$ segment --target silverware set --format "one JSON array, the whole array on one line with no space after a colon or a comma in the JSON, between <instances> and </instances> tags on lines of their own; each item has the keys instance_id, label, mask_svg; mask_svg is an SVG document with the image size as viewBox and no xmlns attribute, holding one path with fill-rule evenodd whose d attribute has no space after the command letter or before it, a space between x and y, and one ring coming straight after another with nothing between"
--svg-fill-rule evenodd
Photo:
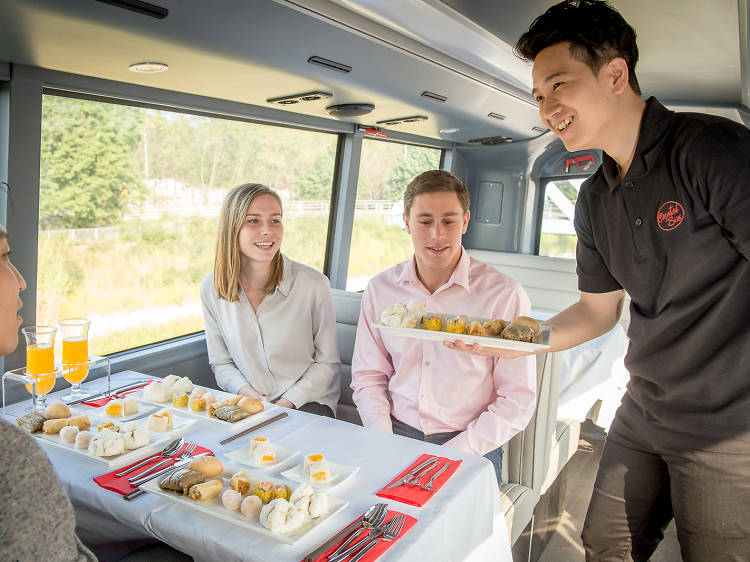
<instances>
[{"instance_id":1,"label":"silverware set","mask_svg":"<svg viewBox=\"0 0 750 562\"><path fill-rule=\"evenodd\" d=\"M438 457L430 457L410 470L403 478L387 486L384 490L387 490L401 486L414 486L429 491L433 491L434 487L433 483L446 469L450 467L450 462L446 462L440 466L440 462ZM421 484L420 480L425 477L431 472L439 466L439 468L430 478L425 484Z\"/></svg>"},{"instance_id":2,"label":"silverware set","mask_svg":"<svg viewBox=\"0 0 750 562\"><path fill-rule=\"evenodd\" d=\"M144 385L149 381L146 380L143 380L131 383L126 385L101 392L75 400L66 403L69 406L74 405L99 399L106 396L114 396L118 392L122 393L128 390L132 390Z\"/></svg>"},{"instance_id":3,"label":"silverware set","mask_svg":"<svg viewBox=\"0 0 750 562\"><path fill-rule=\"evenodd\" d=\"M190 458L193 454L197 446L197 442L187 442L184 450L177 456L168 458L145 470L137 475L130 478L128 480L131 484L148 474L169 463L177 461Z\"/></svg>"},{"instance_id":4,"label":"silverware set","mask_svg":"<svg viewBox=\"0 0 750 562\"><path fill-rule=\"evenodd\" d=\"M394 516L389 522L385 523L388 508L386 504L376 504L367 511L360 521L358 526L341 546L328 556L328 562L341 562L350 557L349 562L355 562L359 560L380 541L392 541L396 539L401 531L405 520L403 515ZM366 537L356 542L353 542L360 537L363 530L368 531Z\"/></svg>"}]
</instances>

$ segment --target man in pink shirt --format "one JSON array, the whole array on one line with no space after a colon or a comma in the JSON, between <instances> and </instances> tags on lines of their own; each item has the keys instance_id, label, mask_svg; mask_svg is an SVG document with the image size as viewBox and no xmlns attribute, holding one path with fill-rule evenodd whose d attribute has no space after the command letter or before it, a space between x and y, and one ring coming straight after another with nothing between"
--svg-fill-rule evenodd
<instances>
[{"instance_id":1,"label":"man in pink shirt","mask_svg":"<svg viewBox=\"0 0 750 562\"><path fill-rule=\"evenodd\" d=\"M502 445L527 425L535 407L535 373L533 361L526 357L508 360L454 352L439 342L385 335L373 326L384 310L397 303L423 302L427 312L476 317L512 319L529 313L529 300L519 283L490 266L469 257L460 242L469 222L469 196L466 185L447 171L433 170L418 175L407 187L404 197L404 219L414 247L414 257L375 276L369 283L363 296L352 364L353 397L364 426L439 444L490 458L501 482Z\"/></svg>"}]
</instances>

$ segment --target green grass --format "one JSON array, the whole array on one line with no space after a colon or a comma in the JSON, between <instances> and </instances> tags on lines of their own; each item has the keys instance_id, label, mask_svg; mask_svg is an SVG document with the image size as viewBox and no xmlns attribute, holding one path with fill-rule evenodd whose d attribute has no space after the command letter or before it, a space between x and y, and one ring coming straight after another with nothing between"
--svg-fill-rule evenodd
<instances>
[{"instance_id":1,"label":"green grass","mask_svg":"<svg viewBox=\"0 0 750 562\"><path fill-rule=\"evenodd\" d=\"M548 234L542 233L540 240L539 255L544 256L566 258L570 258L574 259L576 255L576 246L577 238L575 235L553 234Z\"/></svg>"},{"instance_id":2,"label":"green grass","mask_svg":"<svg viewBox=\"0 0 750 562\"><path fill-rule=\"evenodd\" d=\"M135 221L121 224L116 235L108 239L84 242L58 237L48 239L42 233L39 244L39 261L37 322L55 324L60 318L75 316L115 316L134 311L166 306L183 306L199 302L199 283L213 268L216 219L195 217L177 220L172 218L155 221ZM349 276L373 275L409 257L412 251L410 237L401 228L387 225L381 216L356 217L350 259ZM97 334L96 326L92 325L90 353L102 355L202 330L204 320L199 315L163 321L156 317L145 325ZM322 270L328 222L327 217L308 216L286 218L283 251L291 258Z\"/></svg>"}]
</instances>

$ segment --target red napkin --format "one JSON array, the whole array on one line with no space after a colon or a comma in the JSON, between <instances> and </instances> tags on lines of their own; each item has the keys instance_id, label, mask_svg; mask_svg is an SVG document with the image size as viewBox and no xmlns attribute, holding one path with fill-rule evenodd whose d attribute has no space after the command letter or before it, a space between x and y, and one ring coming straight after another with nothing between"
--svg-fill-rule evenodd
<instances>
[{"instance_id":1,"label":"red napkin","mask_svg":"<svg viewBox=\"0 0 750 562\"><path fill-rule=\"evenodd\" d=\"M101 398L89 401L85 401L80 404L96 407L101 407L105 405L114 398L106 396ZM140 386L119 392L114 394L115 398L121 398L131 393L143 388L154 381L150 380Z\"/></svg>"},{"instance_id":2,"label":"red napkin","mask_svg":"<svg viewBox=\"0 0 750 562\"><path fill-rule=\"evenodd\" d=\"M370 562L375 560L379 557L401 538L417 523L417 519L409 515L393 510L389 510L386 520L383 525L385 525L396 516L403 515L405 518L402 528L397 538L392 541L379 540L375 546L371 548L361 560L364 562ZM348 536L343 538L315 560L314 562L327 562L328 556L349 537ZM360 533L360 537L351 545L362 543L362 547L369 542L368 531ZM353 521L357 521L362 518L358 518Z\"/></svg>"},{"instance_id":3,"label":"red napkin","mask_svg":"<svg viewBox=\"0 0 750 562\"><path fill-rule=\"evenodd\" d=\"M462 461L450 459L443 457L437 457L440 463L419 480L420 484L425 484L434 473L442 467L445 462L450 462L450 467L445 470L437 479L433 481L434 491L425 490L417 486L403 485L387 490L385 488L394 483L403 479L406 474L419 464L430 457L431 455L423 454L404 470L395 478L390 481L387 485L376 494L379 497L393 500L419 507L423 506L445 483L456 471Z\"/></svg>"},{"instance_id":4,"label":"red napkin","mask_svg":"<svg viewBox=\"0 0 750 562\"><path fill-rule=\"evenodd\" d=\"M152 457L152 461L140 467L134 471L118 478L114 475L133 466L142 460L134 462L127 466L121 467L111 472L94 478L93 480L102 488L113 491L122 495L125 495L137 489L128 482L128 479L146 470L157 463L165 459L157 453ZM193 454L195 455L206 452L213 452L203 446L197 446ZM159 469L166 468L166 465Z\"/></svg>"}]
</instances>

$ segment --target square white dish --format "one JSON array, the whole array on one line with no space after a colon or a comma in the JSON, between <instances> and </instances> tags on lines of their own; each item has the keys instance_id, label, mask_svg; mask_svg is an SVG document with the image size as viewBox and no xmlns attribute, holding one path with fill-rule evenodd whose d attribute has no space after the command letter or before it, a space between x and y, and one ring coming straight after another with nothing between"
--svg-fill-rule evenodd
<instances>
[{"instance_id":1,"label":"square white dish","mask_svg":"<svg viewBox=\"0 0 750 562\"><path fill-rule=\"evenodd\" d=\"M427 330L420 327L414 328L395 327L383 325L380 321L373 325L383 333L393 336L441 342L448 341L452 342L457 340L469 344L477 344L483 346L502 349L525 351L532 351L549 348L550 327L542 324L540 332L541 343L533 343L523 342L490 336L477 336L439 331ZM487 319L475 318L469 320L477 320L483 323ZM445 314L446 318L450 318L456 315Z\"/></svg>"},{"instance_id":2,"label":"square white dish","mask_svg":"<svg viewBox=\"0 0 750 562\"><path fill-rule=\"evenodd\" d=\"M140 448L126 451L121 454L108 457L99 457L90 453L85 449L76 449L74 444L66 443L61 439L59 434L47 434L39 433L31 434L43 445L65 450L80 457L113 469L128 465L161 450L169 441L190 431L195 424L197 420L178 415L173 415L173 426L171 430L166 432L154 432L146 429L146 419L135 422L145 429L149 435L150 443ZM117 425L122 426L129 423L124 421L111 418L105 416L93 415L88 411L73 411L74 415L87 414L92 425L90 431L96 434L96 426L101 423L111 421Z\"/></svg>"},{"instance_id":3,"label":"square white dish","mask_svg":"<svg viewBox=\"0 0 750 562\"><path fill-rule=\"evenodd\" d=\"M273 533L261 525L258 519L245 517L239 512L231 511L225 508L221 502L221 495L205 502L197 502L187 497L174 492L162 490L158 485L164 478L158 478L141 485L142 489L182 506L197 514L222 520L284 543L293 544L310 533L314 533L319 525L346 507L349 502L339 498L329 495L329 510L327 514L315 519L309 519L296 531L289 535L281 535ZM228 481L232 474L244 468L225 463L225 470L222 476L224 480L224 488L222 492L228 489ZM256 478L256 474L250 473L252 480L260 479L265 481L265 478ZM272 483L280 484L283 482L271 480Z\"/></svg>"},{"instance_id":4,"label":"square white dish","mask_svg":"<svg viewBox=\"0 0 750 562\"><path fill-rule=\"evenodd\" d=\"M190 410L189 406L181 407L174 406L171 400L161 403L143 398L143 389L140 389L131 395L137 397L140 402L159 406L170 409L185 416L190 416L196 419L213 423L228 428L241 430L270 417L273 410L279 408L276 404L270 403L264 403L264 410L236 422L227 422L214 417L209 416L207 410L199 411ZM236 395L218 390L209 389L215 396L218 402L226 398Z\"/></svg>"},{"instance_id":5,"label":"square white dish","mask_svg":"<svg viewBox=\"0 0 750 562\"><path fill-rule=\"evenodd\" d=\"M250 453L251 445L248 445L225 454L226 457L230 458L236 462L261 470L266 470L278 467L286 463L297 455L300 451L288 449L274 444L270 444L276 454L276 461L271 463L261 464L257 463L254 458Z\"/></svg>"},{"instance_id":6,"label":"square white dish","mask_svg":"<svg viewBox=\"0 0 750 562\"><path fill-rule=\"evenodd\" d=\"M304 470L304 463L300 463L289 469L281 472L281 476L293 481L310 485L314 488L322 490L330 490L350 480L360 469L360 467L343 465L325 459L330 468L331 476L329 483L313 483Z\"/></svg>"}]
</instances>

